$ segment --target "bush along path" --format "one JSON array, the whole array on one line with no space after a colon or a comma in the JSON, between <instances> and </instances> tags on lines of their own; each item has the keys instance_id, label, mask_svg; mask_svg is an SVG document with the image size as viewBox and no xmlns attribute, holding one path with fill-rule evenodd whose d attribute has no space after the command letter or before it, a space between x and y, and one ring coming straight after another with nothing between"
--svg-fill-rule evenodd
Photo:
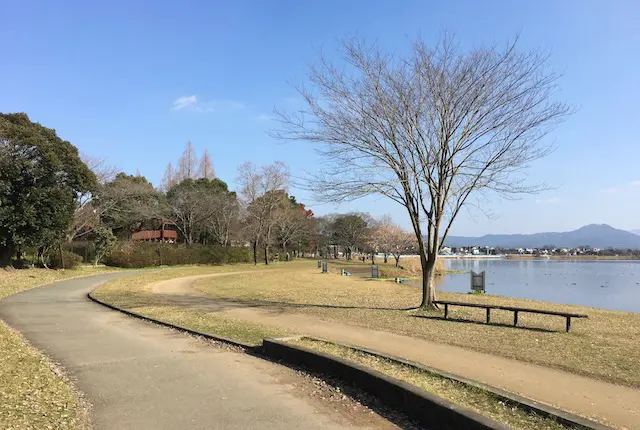
<instances>
[{"instance_id":1,"label":"bush along path","mask_svg":"<svg viewBox=\"0 0 640 430\"><path fill-rule=\"evenodd\" d=\"M163 319L163 307L170 308L176 323L180 323L187 309L197 311L199 324L206 326L208 317L218 322L212 328L223 327L228 321L239 327L243 321L251 327L260 329L251 341L257 342L260 335L270 331L282 334L295 332L380 351L487 384L566 411L622 428L635 428L640 420L640 390L529 363L397 334L325 320L292 312L275 311L267 307L252 306L247 302L211 297L190 285L203 277L195 276L179 279L167 280L145 288L147 295L120 295L121 305L127 301L143 314L148 310L158 319ZM103 300L109 300L109 285L104 291L100 289L95 293ZM232 338L234 333L242 335L242 329L222 334ZM233 273L221 274L211 274L208 276L233 276Z\"/></svg>"}]
</instances>

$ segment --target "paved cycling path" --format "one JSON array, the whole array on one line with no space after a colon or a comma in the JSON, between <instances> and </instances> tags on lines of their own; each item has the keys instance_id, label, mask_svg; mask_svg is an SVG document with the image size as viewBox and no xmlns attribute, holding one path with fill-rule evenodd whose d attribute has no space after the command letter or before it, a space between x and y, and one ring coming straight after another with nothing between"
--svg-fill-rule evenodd
<instances>
[{"instance_id":1,"label":"paved cycling path","mask_svg":"<svg viewBox=\"0 0 640 430\"><path fill-rule=\"evenodd\" d=\"M212 312L218 312L236 319L287 329L293 332L311 335L331 340L360 346L398 356L493 386L585 417L607 422L621 428L636 429L640 424L640 390L611 383L547 367L458 347L376 330L324 320L308 315L298 314L291 310L253 306L248 302L235 302L231 300L220 300L212 297L192 286L195 281L205 277L232 276L234 272L228 273L200 275L169 280L147 286L146 290L162 295L165 302L180 306L196 308Z\"/></svg>"},{"instance_id":2,"label":"paved cycling path","mask_svg":"<svg viewBox=\"0 0 640 430\"><path fill-rule=\"evenodd\" d=\"M86 294L98 284L127 274L115 273L65 281L13 295L0 301L0 317L23 334L33 345L62 365L92 406L92 424L97 430L106 429L302 429L349 428L357 427L390 428L392 424L376 415L366 412L341 411L335 404L331 405L304 392L305 378L288 369L248 355L213 347L204 342L165 328L131 318L88 301Z\"/></svg>"}]
</instances>

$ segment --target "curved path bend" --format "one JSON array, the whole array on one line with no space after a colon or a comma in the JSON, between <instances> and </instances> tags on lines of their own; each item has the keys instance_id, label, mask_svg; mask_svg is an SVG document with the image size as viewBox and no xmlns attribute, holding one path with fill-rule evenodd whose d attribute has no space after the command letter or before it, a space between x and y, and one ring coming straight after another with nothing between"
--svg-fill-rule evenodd
<instances>
[{"instance_id":1,"label":"curved path bend","mask_svg":"<svg viewBox=\"0 0 640 430\"><path fill-rule=\"evenodd\" d=\"M367 328L323 320L309 315L297 314L293 311L275 307L255 307L247 303L219 300L193 287L193 283L202 278L229 276L240 272L198 275L164 281L148 287L151 292L164 295L162 299L177 306L191 307L211 312L217 312L239 320L287 329L299 333L363 347L402 357L447 372L484 383L537 401L621 428L640 429L640 390L587 377L552 368L489 354L464 348Z\"/></svg>"},{"instance_id":2,"label":"curved path bend","mask_svg":"<svg viewBox=\"0 0 640 430\"><path fill-rule=\"evenodd\" d=\"M101 283L127 274L116 273L65 281L13 295L0 301L0 317L23 334L33 345L62 365L92 406L91 415L93 427L97 429L299 429L351 428L355 427L392 428L390 423L376 415L365 411L340 410L339 405L330 404L305 392L304 385L310 383L293 371L248 355L212 347L207 343L165 328L128 317L89 301L85 295Z\"/></svg>"}]
</instances>

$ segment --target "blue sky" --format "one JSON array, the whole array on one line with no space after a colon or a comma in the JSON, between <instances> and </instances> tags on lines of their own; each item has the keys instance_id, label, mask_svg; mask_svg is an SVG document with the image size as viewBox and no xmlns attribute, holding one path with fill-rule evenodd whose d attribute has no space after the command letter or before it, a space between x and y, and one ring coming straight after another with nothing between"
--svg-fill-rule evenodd
<instances>
[{"instance_id":1,"label":"blue sky","mask_svg":"<svg viewBox=\"0 0 640 430\"><path fill-rule=\"evenodd\" d=\"M529 172L532 182L546 180L556 189L515 201L493 199L488 206L496 216L491 219L479 212L462 213L452 232L461 235L572 230L588 223L607 223L622 229L640 228L640 132L638 126L640 91L640 3L633 1L488 1L410 2L372 1L301 1L168 2L112 0L108 2L4 0L0 107L1 112L25 111L32 119L57 130L58 134L89 154L105 158L128 173L140 172L158 185L167 164L179 157L188 138L199 151L210 150L218 176L233 187L237 166L247 159L260 164L282 159L296 176L313 169L319 161L311 147L302 143L279 143L265 133L275 125L269 120L274 107L289 108L300 102L289 82L303 80L306 69L322 51L331 57L341 37L357 34L400 53L407 49L407 40L419 36L434 42L443 31L455 32L462 46L503 43L520 32L521 48L546 47L552 51L551 67L564 73L558 97L579 109L548 137L559 147L551 156L536 163ZM402 207L379 197L336 208L343 211L357 209L377 215L388 213L404 225L409 226ZM330 205L312 206L318 215L337 210ZM292 189L302 202L311 199L304 191Z\"/></svg>"}]
</instances>

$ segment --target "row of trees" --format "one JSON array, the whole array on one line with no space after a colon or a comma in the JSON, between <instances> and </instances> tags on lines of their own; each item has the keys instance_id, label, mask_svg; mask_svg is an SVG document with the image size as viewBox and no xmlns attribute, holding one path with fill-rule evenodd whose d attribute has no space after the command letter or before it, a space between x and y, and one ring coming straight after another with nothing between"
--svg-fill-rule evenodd
<instances>
[{"instance_id":1,"label":"row of trees","mask_svg":"<svg viewBox=\"0 0 640 430\"><path fill-rule=\"evenodd\" d=\"M165 184L161 190L155 189L151 183L139 175L114 174L112 169L94 160L87 159L88 164L92 165L101 183L91 195L80 197L69 240L95 235L97 226L109 229L118 239L127 239L135 231L158 228L163 220L173 220L184 244L210 244L224 246L249 244L253 250L255 263L260 257L267 265L274 250L288 255L306 253L338 256L338 247L344 250L346 258L351 258L354 251L373 253L382 252L386 256L393 254L398 261L401 254L413 249L412 235L393 223L389 216L377 220L366 214L333 214L319 218L288 192L290 175L287 166L279 162L262 166L247 162L238 168L238 192L230 191L226 183L218 178L186 177L173 184ZM189 141L180 160L188 160L194 165L198 164L198 159L192 159L193 148ZM180 166L189 166L186 162L180 161Z\"/></svg>"},{"instance_id":2,"label":"row of trees","mask_svg":"<svg viewBox=\"0 0 640 430\"><path fill-rule=\"evenodd\" d=\"M289 192L289 169L281 162L260 166L247 162L238 168L238 191L231 191L226 183L215 177L210 155L205 151L200 159L196 158L192 143L188 141L176 171L169 165L162 188L158 189L143 176L125 174L97 159L80 155L73 145L60 139L53 130L32 122L25 114L1 114L0 119L0 258L2 266L11 266L13 257L21 261L24 251L36 249L42 258L49 251L59 251L61 243L91 240L95 246L96 262L105 255L118 239L127 241L135 231L157 229L166 220L172 221L180 234L180 241L188 246L193 244L214 245L225 247L250 245L254 252L254 263L261 257L267 265L274 251L290 255L305 253L337 257L339 247L349 259L354 252L381 252L397 256L411 248L409 234L393 224L388 216L377 221L367 214L334 214L318 218Z\"/></svg>"}]
</instances>

